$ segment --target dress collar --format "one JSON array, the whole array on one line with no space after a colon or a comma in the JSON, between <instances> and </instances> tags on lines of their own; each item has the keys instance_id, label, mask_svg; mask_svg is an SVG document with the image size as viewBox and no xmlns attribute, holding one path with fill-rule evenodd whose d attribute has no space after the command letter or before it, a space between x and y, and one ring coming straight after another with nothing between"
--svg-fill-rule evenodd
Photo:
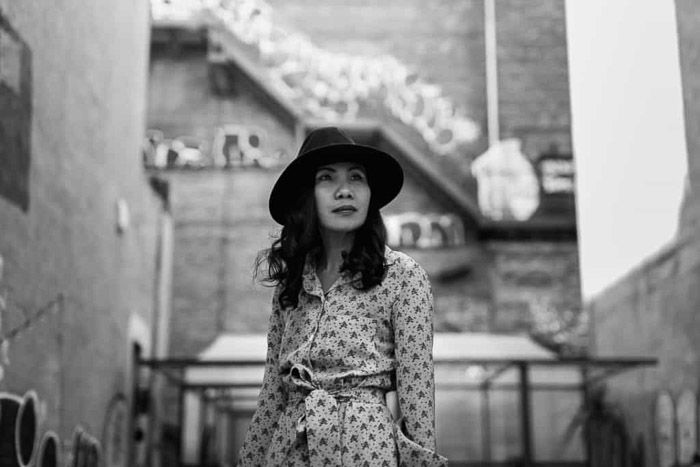
<instances>
[{"instance_id":1,"label":"dress collar","mask_svg":"<svg viewBox=\"0 0 700 467\"><path fill-rule=\"evenodd\" d=\"M302 275L303 285L303 289L309 294L321 297L323 294L323 289L320 280L317 275L315 269L311 256L307 254ZM330 290L345 284L350 283L359 278L359 272L352 277L349 272L345 271L341 275L329 289ZM385 246L385 262L388 268L396 259L396 253L387 246Z\"/></svg>"}]
</instances>

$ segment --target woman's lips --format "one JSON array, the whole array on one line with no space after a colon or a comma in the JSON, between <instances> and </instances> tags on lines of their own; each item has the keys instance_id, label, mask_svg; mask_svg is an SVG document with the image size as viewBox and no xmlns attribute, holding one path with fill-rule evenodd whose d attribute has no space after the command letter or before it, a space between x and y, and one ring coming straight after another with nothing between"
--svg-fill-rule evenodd
<instances>
[{"instance_id":1,"label":"woman's lips","mask_svg":"<svg viewBox=\"0 0 700 467\"><path fill-rule=\"evenodd\" d=\"M333 213L344 214L348 214L356 212L357 210L355 207L351 206L341 206L332 210Z\"/></svg>"}]
</instances>

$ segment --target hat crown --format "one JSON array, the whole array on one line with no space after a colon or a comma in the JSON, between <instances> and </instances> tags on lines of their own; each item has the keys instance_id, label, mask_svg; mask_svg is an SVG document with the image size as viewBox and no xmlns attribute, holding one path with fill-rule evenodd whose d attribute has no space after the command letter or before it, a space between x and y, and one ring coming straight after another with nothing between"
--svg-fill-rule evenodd
<instances>
[{"instance_id":1,"label":"hat crown","mask_svg":"<svg viewBox=\"0 0 700 467\"><path fill-rule=\"evenodd\" d=\"M337 162L355 162L363 165L368 175L367 179L370 186L373 206L380 208L389 203L399 192L403 183L403 171L397 160L389 154L379 149L355 143L347 134L335 127L325 127L311 131L306 137L296 158L291 161L280 175L271 192L269 202L270 213L275 221L282 225L288 222L288 213L293 211L295 202L309 187L313 187L313 173L321 164Z\"/></svg>"},{"instance_id":2,"label":"hat crown","mask_svg":"<svg viewBox=\"0 0 700 467\"><path fill-rule=\"evenodd\" d=\"M311 131L307 136L300 149L297 158L307 153L315 150L321 148L334 145L352 144L352 145L356 144L351 138L339 129L335 127L324 127Z\"/></svg>"}]
</instances>

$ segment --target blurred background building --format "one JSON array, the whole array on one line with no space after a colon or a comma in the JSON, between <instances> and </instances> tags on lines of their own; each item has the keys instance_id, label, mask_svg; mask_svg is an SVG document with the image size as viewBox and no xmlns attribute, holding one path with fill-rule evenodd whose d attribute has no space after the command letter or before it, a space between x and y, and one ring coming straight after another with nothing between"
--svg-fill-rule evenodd
<instances>
[{"instance_id":1,"label":"blurred background building","mask_svg":"<svg viewBox=\"0 0 700 467\"><path fill-rule=\"evenodd\" d=\"M654 25L653 32L679 42L689 177L677 238L603 292L582 300L575 190L576 183L571 111L570 6L563 0L519 0L361 1L159 0L98 5L78 0L43 5L0 1L0 465L168 466L232 464L259 384L259 367L242 369L246 360L262 359L271 292L251 277L256 254L270 244L279 227L268 218L267 199L271 186L311 128L338 125L360 143L377 146L397 156L406 170L405 190L383 211L391 246L416 258L429 273L435 296L436 363L439 449L456 465L584 465L670 465L688 462L697 449L698 348L694 310L697 300L697 91L700 9L690 0L663 7L677 18L679 35ZM659 366L611 377L624 364L592 375L558 363L638 356L658 357ZM197 360L240 361L237 370L198 368ZM537 361L526 370L532 391L523 395L523 373L507 361ZM531 459L523 458L524 431L530 431ZM238 384L240 392L215 387L217 382ZM440 365L452 359L486 364ZM642 25L642 8L628 23ZM533 416L523 422L523 400Z\"/></svg>"},{"instance_id":2,"label":"blurred background building","mask_svg":"<svg viewBox=\"0 0 700 467\"><path fill-rule=\"evenodd\" d=\"M175 258L172 355L193 355L221 332L265 332L270 291L251 283L251 270L257 251L268 246L277 229L267 215L267 195L281 168L294 156L306 131L319 125L334 124L348 131L358 142L376 145L396 154L407 170L406 188L384 211L391 246L415 256L430 273L437 300L436 330L441 331L535 332L557 343L548 321L566 315L577 316L580 311L564 9L563 1L498 2L492 12L481 1L445 1L427 13L420 2L372 5L354 1L336 1L320 7L302 2L232 2L204 9L195 1L185 16L182 3L155 3L153 28L148 119L150 137L145 157L148 167L169 181L175 225ZM495 103L490 111L487 96Z\"/></svg>"},{"instance_id":3,"label":"blurred background building","mask_svg":"<svg viewBox=\"0 0 700 467\"><path fill-rule=\"evenodd\" d=\"M463 335L462 348L487 345L491 358L517 357L520 352L503 353L503 335L526 336L544 346L535 356L579 355L584 352L587 324L581 312L571 139L565 13L563 1L442 1L427 10L422 2L384 2L380 4L344 0L318 5L305 2L153 2L146 165L153 174L168 181L174 224L174 258L171 357L204 356L221 359L238 355L214 352L220 341L258 335L251 345L257 349L267 328L270 291L250 279L257 253L268 246L279 228L268 218L267 199L271 186L310 129L324 125L340 126L358 142L382 148L397 156L408 173L402 194L383 210L391 245L416 258L429 272L436 301L435 329L440 333L479 333L471 340ZM445 422L438 426L441 448L453 461L508 461L519 457L518 393L512 386L493 395L494 425L486 439L474 419L482 416L479 392L466 396L448 388L439 395ZM537 442L540 460L582 457L580 438L560 449L568 423L580 408L579 394L555 390L547 396L560 402L538 404L542 425L552 429ZM187 463L210 457L199 423L201 410L191 409L181 446ZM461 382L465 369L445 370L443 380ZM251 404L232 415L244 428ZM223 455L234 460L240 438L230 435L232 446ZM473 426L473 436L464 436L458 426Z\"/></svg>"}]
</instances>

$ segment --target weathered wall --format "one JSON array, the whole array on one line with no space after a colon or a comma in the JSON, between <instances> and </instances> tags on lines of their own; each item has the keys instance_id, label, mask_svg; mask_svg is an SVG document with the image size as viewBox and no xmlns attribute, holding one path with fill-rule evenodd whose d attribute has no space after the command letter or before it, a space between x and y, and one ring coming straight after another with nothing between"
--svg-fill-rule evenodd
<instances>
[{"instance_id":1,"label":"weathered wall","mask_svg":"<svg viewBox=\"0 0 700 467\"><path fill-rule=\"evenodd\" d=\"M492 289L494 293L494 307L496 311L494 319L494 328L502 332L516 332L526 330L544 332L544 325L554 318L553 313L563 318L568 311L574 316L580 311L581 305L578 258L578 250L576 244L569 242L520 242L490 242L487 247L491 255L491 265Z\"/></svg>"},{"instance_id":2,"label":"weathered wall","mask_svg":"<svg viewBox=\"0 0 700 467\"><path fill-rule=\"evenodd\" d=\"M269 246L279 228L269 216L267 205L269 192L280 171L249 168L226 170L173 170L159 173L170 182L172 209L175 225L173 296L173 311L171 349L172 355L193 355L209 344L219 332L265 332L267 328L271 290L255 283L252 277L253 265L258 251ZM414 198L417 211L442 212L415 180L409 179L401 195L385 209L386 214L395 212L394 203L400 206L411 205L410 200ZM429 253L422 256L425 267L434 269L440 266ZM477 268L475 274L488 282L487 269ZM458 294L463 295L463 285L458 285ZM436 296L443 289L436 286ZM454 311L454 304L444 306ZM447 288L456 286L448 283Z\"/></svg>"},{"instance_id":3,"label":"weathered wall","mask_svg":"<svg viewBox=\"0 0 700 467\"><path fill-rule=\"evenodd\" d=\"M39 430L53 429L63 440L69 440L78 424L98 440L102 437L108 405L119 395L130 397L131 341L139 339L147 352L150 338L149 323L154 302L156 240L162 205L150 188L140 160L140 147L145 123L144 114L149 35L147 2L128 0L106 4L75 0L60 2L16 2L2 0L0 10L0 104L25 92L28 119L7 118L8 107L0 105L0 172L17 175L17 154L8 158L7 150L15 145L13 124L26 124L27 150L20 154L26 167L25 203L19 203L0 189L0 254L4 260L0 291L5 300L0 336L9 341L10 361L1 363L5 370L0 390L20 395L34 389L45 409ZM117 232L117 201L123 199L131 210L130 225L122 234ZM21 43L26 47L28 60L16 76L14 45ZM40 309L60 295L64 297L62 305L35 321ZM15 40L7 42L7 30L14 30Z\"/></svg>"},{"instance_id":4,"label":"weathered wall","mask_svg":"<svg viewBox=\"0 0 700 467\"><path fill-rule=\"evenodd\" d=\"M173 295L173 311L171 349L172 355L194 355L208 345L218 333L223 331L260 332L267 326L272 291L253 282L252 274L256 252L270 245L270 235L278 229L267 213L267 193L277 174L253 169L243 171L191 172L183 171L164 174L170 181L173 194L173 215L176 220L175 227Z\"/></svg>"},{"instance_id":5,"label":"weathered wall","mask_svg":"<svg viewBox=\"0 0 700 467\"><path fill-rule=\"evenodd\" d=\"M267 212L267 196L281 169L280 165L266 169L252 166L247 167L167 170L158 173L170 183L172 212L175 224L172 329L170 351L172 355L194 355L208 345L218 333L223 331L260 332L267 328L271 291L253 281L252 274L257 252L270 244L277 227ZM225 96L217 95L212 85L205 51L196 49L174 51L153 51L149 81L148 128L162 130L166 139L195 136L211 146L217 129L229 124L261 130L261 150L267 155L281 151L287 158L297 150L294 131L247 93L238 91Z\"/></svg>"},{"instance_id":6,"label":"weathered wall","mask_svg":"<svg viewBox=\"0 0 700 467\"><path fill-rule=\"evenodd\" d=\"M173 291L172 353L176 355L192 355L202 350L220 332L266 332L271 290L254 283L251 275L256 252L268 246L279 228L269 217L266 197L279 172L254 169L222 171L199 171L177 170L160 173L170 181L172 193L172 209L175 220L175 249ZM431 274L436 303L435 329L442 331L474 331L523 332L533 329L538 307L552 306L559 310L576 310L580 307L576 246L570 243L492 242L481 246L472 240L464 247L421 250L410 248L405 251L415 257ZM420 184L409 178L401 195L383 211L387 216L402 211L408 206L415 206L418 212L442 213L444 209L429 200Z\"/></svg>"},{"instance_id":7,"label":"weathered wall","mask_svg":"<svg viewBox=\"0 0 700 467\"><path fill-rule=\"evenodd\" d=\"M331 0L320 6L309 0L281 1L269 2L276 16L310 37L316 45L330 51L370 57L389 54L416 71L419 76L442 87L447 97L466 109L468 115L481 125L484 133L480 143L472 148L476 154L485 149L486 121L486 74L483 0L442 0L430 2L395 0L378 3L365 0ZM562 153L571 153L570 130L570 116L564 2L560 0L497 0L496 13L499 73L498 77L501 137L519 137L524 139L526 153L534 159L555 144Z\"/></svg>"},{"instance_id":8,"label":"weathered wall","mask_svg":"<svg viewBox=\"0 0 700 467\"><path fill-rule=\"evenodd\" d=\"M222 95L215 92L214 78L208 64L205 50L195 47L172 51L155 46L151 56L148 95L148 129L161 130L167 139L186 137L198 139L211 149L217 129L225 125L242 125L259 129L263 135L262 148L269 153L280 151L290 151L290 141L292 131L270 112L265 110L252 96L248 95L245 88L239 88L234 82L226 94Z\"/></svg>"},{"instance_id":9,"label":"weathered wall","mask_svg":"<svg viewBox=\"0 0 700 467\"><path fill-rule=\"evenodd\" d=\"M649 369L639 369L607 380L608 400L613 408L621 412L631 439L647 447L646 453L648 465L657 465L654 408L655 399L660 391L668 391L676 398L684 388L697 393L700 367L700 348L697 343L697 337L700 333L700 323L695 317L700 301L697 284L700 280L700 238L695 235L673 244L646 261L624 278L594 299L588 306L593 321L591 351L595 356L629 357L650 356L658 359L658 365Z\"/></svg>"},{"instance_id":10,"label":"weathered wall","mask_svg":"<svg viewBox=\"0 0 700 467\"><path fill-rule=\"evenodd\" d=\"M681 226L678 237L661 250L644 260L624 277L586 304L592 316L591 350L595 355L620 357L631 356L650 356L658 359L658 364L652 368L632 371L607 380L607 400L614 409L619 412L631 439L649 466L659 465L656 431L663 425L655 418L654 405L659 392L668 391L675 402L683 389L698 395L698 375L700 371L700 322L697 318L697 311L700 306L700 239L696 228L700 203L696 188L700 182L700 176L697 169L700 163L700 115L697 104L697 89L700 82L699 66L700 46L697 33L700 22L700 5L690 0L676 0L679 42L685 109L685 118L691 192L687 193L681 218Z\"/></svg>"},{"instance_id":11,"label":"weathered wall","mask_svg":"<svg viewBox=\"0 0 700 467\"><path fill-rule=\"evenodd\" d=\"M248 169L161 172L170 179L176 225L173 330L173 354L190 355L202 349L219 331L264 332L270 291L251 284L250 273L256 250L268 246L270 233L278 229L267 217L267 194L279 172L279 167L268 170ZM331 4L312 8L304 2L273 4L274 13L305 33L316 43L334 51L370 55L388 52L421 70L430 70L430 76L464 102L475 105L485 120L484 85L483 2L442 2L428 14L418 4L377 6L362 2L336 1ZM576 246L572 242L532 245L528 242L494 242L487 246L478 244L476 232L466 230L466 245L452 252L448 247L422 251L408 249L433 275L437 311L436 329L446 330L521 332L532 328L535 296L556 307L578 309L578 273L576 269ZM566 67L563 3L547 1L530 11L520 2L499 2L497 20L502 38L499 53L503 107L502 116L506 136L533 135L539 153L555 142L563 150L571 149L558 136L568 135L568 97ZM236 76L231 76L232 92L227 95L216 94L202 47L167 48L157 41L151 63L148 128L162 130L166 139L193 135L210 144L217 128L231 123L262 129L264 152L281 152L292 158L297 144L290 129L271 107L263 105L242 88L238 88ZM450 214L448 209L435 200L419 174L408 174L402 194L383 211L388 215L410 212L432 215ZM522 265L502 272L500 262L515 255ZM553 49L545 67L538 66L534 52ZM533 33L513 18L526 9L525 21L538 26ZM543 115L530 127L523 126L535 108ZM529 274L539 274L545 283L525 283ZM521 113L518 99L527 101ZM437 27L450 17L447 28ZM381 19L393 14L391 24ZM532 261L539 263L532 272ZM417 43L426 47L407 47ZM446 53L434 54L436 48Z\"/></svg>"},{"instance_id":12,"label":"weathered wall","mask_svg":"<svg viewBox=\"0 0 700 467\"><path fill-rule=\"evenodd\" d=\"M700 26L700 8L691 0L676 0L676 16L681 39L679 43L684 105L686 117L685 122L685 127L688 151L688 169L689 177L687 182L685 199L680 221L680 229L682 233L695 231L700 223L700 119L697 112L700 107L700 36L696 32Z\"/></svg>"},{"instance_id":13,"label":"weathered wall","mask_svg":"<svg viewBox=\"0 0 700 467\"><path fill-rule=\"evenodd\" d=\"M523 139L523 151L531 157L546 153L553 144L562 153L571 154L569 80L566 41L565 2L559 0L495 0L498 50L498 74L501 138L515 137Z\"/></svg>"},{"instance_id":14,"label":"weathered wall","mask_svg":"<svg viewBox=\"0 0 700 467\"><path fill-rule=\"evenodd\" d=\"M430 3L429 8L425 2L392 0L378 3L367 0L334 0L326 2L321 6L310 0L276 1L269 2L278 18L289 23L295 29L307 35L318 46L333 52L372 57L389 54L417 71L420 76L442 86L449 96L468 109L471 117L480 122L485 122L486 96L483 21L483 0L457 1L445 0Z\"/></svg>"}]
</instances>

